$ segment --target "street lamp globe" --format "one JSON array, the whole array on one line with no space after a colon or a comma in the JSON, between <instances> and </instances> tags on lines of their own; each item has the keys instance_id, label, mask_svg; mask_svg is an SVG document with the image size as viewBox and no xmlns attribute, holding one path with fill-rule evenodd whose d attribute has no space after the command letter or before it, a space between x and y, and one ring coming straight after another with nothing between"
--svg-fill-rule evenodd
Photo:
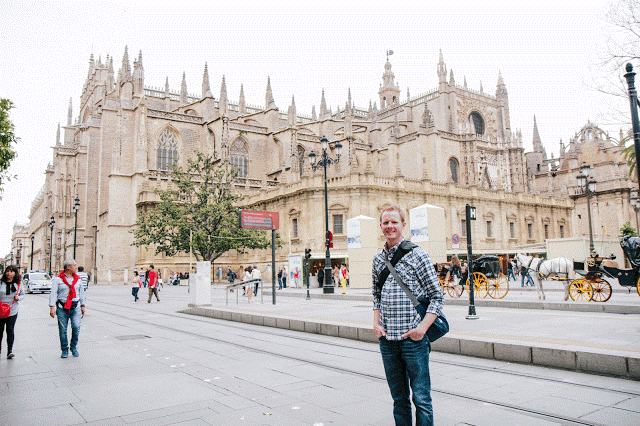
<instances>
[{"instance_id":1,"label":"street lamp globe","mask_svg":"<svg viewBox=\"0 0 640 426\"><path fill-rule=\"evenodd\" d=\"M335 145L335 151L337 156L339 157L341 156L342 144L340 142L336 142Z\"/></svg>"},{"instance_id":2,"label":"street lamp globe","mask_svg":"<svg viewBox=\"0 0 640 426\"><path fill-rule=\"evenodd\" d=\"M78 196L76 196L74 201L74 205L73 208L74 212L77 212L79 209L80 205L80 201Z\"/></svg>"},{"instance_id":3,"label":"street lamp globe","mask_svg":"<svg viewBox=\"0 0 640 426\"><path fill-rule=\"evenodd\" d=\"M590 175L590 172L591 166L587 164L583 164L580 169L581 170L581 174L585 176L587 179Z\"/></svg>"},{"instance_id":4,"label":"street lamp globe","mask_svg":"<svg viewBox=\"0 0 640 426\"><path fill-rule=\"evenodd\" d=\"M311 165L314 166L316 162L316 153L313 151L312 150L309 154L309 160Z\"/></svg>"},{"instance_id":5,"label":"street lamp globe","mask_svg":"<svg viewBox=\"0 0 640 426\"><path fill-rule=\"evenodd\" d=\"M326 137L322 137L321 139L321 143L322 149L326 151L328 148L328 144L329 142L327 138Z\"/></svg>"},{"instance_id":6,"label":"street lamp globe","mask_svg":"<svg viewBox=\"0 0 640 426\"><path fill-rule=\"evenodd\" d=\"M578 183L581 188L585 188L586 187L585 185L587 177L587 176L582 173L578 175L577 178Z\"/></svg>"}]
</instances>

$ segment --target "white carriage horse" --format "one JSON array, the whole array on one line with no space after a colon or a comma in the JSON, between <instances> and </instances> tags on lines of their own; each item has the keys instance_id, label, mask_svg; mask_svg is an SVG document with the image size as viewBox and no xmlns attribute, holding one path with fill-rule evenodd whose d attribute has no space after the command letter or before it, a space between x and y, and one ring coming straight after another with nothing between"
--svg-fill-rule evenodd
<instances>
[{"instance_id":1,"label":"white carriage horse","mask_svg":"<svg viewBox=\"0 0 640 426\"><path fill-rule=\"evenodd\" d=\"M564 297L565 302L569 297L569 287L574 276L573 262L566 258L556 258L545 260L518 253L515 258L518 269L523 266L528 269L537 289L539 299L545 300L545 295L542 286L542 281L540 277L546 278L550 276L558 277L563 283L565 292Z\"/></svg>"}]
</instances>

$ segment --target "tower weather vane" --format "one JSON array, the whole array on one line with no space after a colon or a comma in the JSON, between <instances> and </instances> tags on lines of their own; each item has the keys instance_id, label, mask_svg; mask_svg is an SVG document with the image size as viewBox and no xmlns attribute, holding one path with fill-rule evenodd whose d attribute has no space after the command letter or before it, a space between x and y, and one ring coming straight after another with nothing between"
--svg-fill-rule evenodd
<instances>
[{"instance_id":1,"label":"tower weather vane","mask_svg":"<svg viewBox=\"0 0 640 426\"><path fill-rule=\"evenodd\" d=\"M390 55L392 55L394 53L393 50L387 50L386 54L387 56L387 62L388 60Z\"/></svg>"}]
</instances>

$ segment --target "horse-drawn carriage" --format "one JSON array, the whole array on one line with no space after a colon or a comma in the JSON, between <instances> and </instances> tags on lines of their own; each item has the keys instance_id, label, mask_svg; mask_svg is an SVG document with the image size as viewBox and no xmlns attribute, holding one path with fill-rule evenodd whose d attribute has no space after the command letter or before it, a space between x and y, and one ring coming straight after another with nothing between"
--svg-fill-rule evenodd
<instances>
[{"instance_id":1,"label":"horse-drawn carriage","mask_svg":"<svg viewBox=\"0 0 640 426\"><path fill-rule=\"evenodd\" d=\"M484 298L488 294L491 298L498 299L502 299L508 293L508 281L505 275L501 271L500 262L498 256L482 256L474 261L473 268L474 269L472 282L474 286L474 293L476 297ZM444 292L455 298L460 297L465 289L469 292L468 274L466 270L462 270L458 273L451 274L452 267L450 263L437 265L438 275L440 284ZM464 287L461 283L465 283Z\"/></svg>"},{"instance_id":2,"label":"horse-drawn carriage","mask_svg":"<svg viewBox=\"0 0 640 426\"><path fill-rule=\"evenodd\" d=\"M613 255L607 258L595 254L586 259L586 269L582 269L582 264L578 262L574 262L574 270L583 277L572 281L570 288L570 294L573 300L605 302L611 297L612 289L611 285L606 278L613 279L617 279L619 284L624 287L628 287L630 292L634 286L640 296L640 238L636 237L625 236L621 239L620 243L623 250L632 267L631 269L620 269L615 261L615 256Z\"/></svg>"}]
</instances>

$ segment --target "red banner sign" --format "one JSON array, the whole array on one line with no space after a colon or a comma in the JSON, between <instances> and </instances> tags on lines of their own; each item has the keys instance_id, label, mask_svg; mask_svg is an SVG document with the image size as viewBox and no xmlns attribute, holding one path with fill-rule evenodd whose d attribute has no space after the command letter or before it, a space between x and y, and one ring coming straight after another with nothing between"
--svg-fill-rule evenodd
<instances>
[{"instance_id":1,"label":"red banner sign","mask_svg":"<svg viewBox=\"0 0 640 426\"><path fill-rule=\"evenodd\" d=\"M279 214L276 212L270 212L247 210L240 210L240 227L245 228L269 230L275 230L279 229Z\"/></svg>"}]
</instances>

